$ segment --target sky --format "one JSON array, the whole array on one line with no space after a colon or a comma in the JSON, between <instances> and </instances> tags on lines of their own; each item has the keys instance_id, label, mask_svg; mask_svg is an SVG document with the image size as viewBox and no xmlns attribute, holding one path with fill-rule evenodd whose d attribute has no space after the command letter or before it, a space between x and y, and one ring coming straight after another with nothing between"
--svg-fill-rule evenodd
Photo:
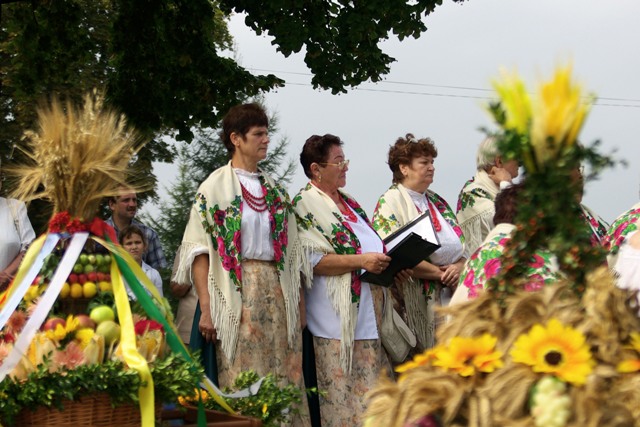
<instances>
[{"instance_id":1,"label":"sky","mask_svg":"<svg viewBox=\"0 0 640 427\"><path fill-rule=\"evenodd\" d=\"M640 200L640 144L636 141L640 132L640 56L633 53L640 38L640 1L630 0L470 0L461 4L445 0L432 14L424 18L428 30L419 39L389 40L382 43L383 50L396 59L382 82L362 84L346 94L332 95L330 91L312 89L310 73L300 53L286 58L275 49L267 35L258 36L244 25L242 16L232 16L229 27L236 43L236 54L241 65L255 73L273 73L286 81L286 86L265 95L266 107L279 116L279 133L270 135L273 142L286 137L289 141L288 154L299 165L288 189L292 198L307 181L297 159L304 143L310 135L330 133L343 139L346 158L351 160L345 189L371 214L378 198L391 185L391 173L386 163L388 150L397 138L411 132L417 137L431 137L438 150L435 179L429 188L444 197L454 209L460 188L475 172L475 152L484 135L480 128L495 128L484 108L493 96L491 81L499 76L500 67L519 71L532 91L541 80L550 78L556 66L572 62L575 78L589 91L598 96L579 138L586 144L601 140L601 153L613 153L616 159L628 161L628 166L606 170L598 180L587 183L583 202L609 223ZM177 173L174 165L155 164L161 188L170 186ZM155 206L148 205L143 209L154 215Z\"/></svg>"}]
</instances>

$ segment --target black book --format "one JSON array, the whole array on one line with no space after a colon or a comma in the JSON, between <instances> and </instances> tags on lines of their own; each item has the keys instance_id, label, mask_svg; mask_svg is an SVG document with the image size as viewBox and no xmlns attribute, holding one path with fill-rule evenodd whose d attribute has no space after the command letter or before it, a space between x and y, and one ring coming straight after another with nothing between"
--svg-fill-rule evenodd
<instances>
[{"instance_id":1,"label":"black book","mask_svg":"<svg viewBox=\"0 0 640 427\"><path fill-rule=\"evenodd\" d=\"M360 275L361 280L370 283L388 287L392 285L395 276L400 270L413 268L422 261L427 259L434 252L441 247L435 231L428 211L423 213L384 239L385 246L387 247L387 255L392 258L389 266L380 274L366 272Z\"/></svg>"}]
</instances>

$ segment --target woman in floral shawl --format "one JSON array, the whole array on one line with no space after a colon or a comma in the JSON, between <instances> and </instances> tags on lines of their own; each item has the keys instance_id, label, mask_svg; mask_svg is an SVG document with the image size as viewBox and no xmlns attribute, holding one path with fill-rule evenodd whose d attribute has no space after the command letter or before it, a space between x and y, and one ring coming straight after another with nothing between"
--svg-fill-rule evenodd
<instances>
[{"instance_id":1,"label":"woman in floral shawl","mask_svg":"<svg viewBox=\"0 0 640 427\"><path fill-rule=\"evenodd\" d=\"M267 114L257 103L234 106L223 119L221 137L231 157L231 161L211 174L198 189L179 253L180 260L173 280L178 283L193 283L199 298L192 331L191 346L202 343L205 358L214 352L217 360L219 386L230 386L240 372L251 369L262 376L272 373L303 389L301 327L299 311L300 293L299 271L301 255L295 219L286 191L258 168L258 162L266 158L269 141ZM309 426L305 403L291 425ZM211 361L203 360L208 375L216 376Z\"/></svg>"},{"instance_id":2,"label":"woman in floral shawl","mask_svg":"<svg viewBox=\"0 0 640 427\"><path fill-rule=\"evenodd\" d=\"M358 276L365 270L380 274L388 265L390 258L384 254L382 241L371 227L366 215L357 202L340 189L345 185L349 161L345 159L341 140L334 135L313 136L307 140L300 156L301 164L310 182L294 199L293 203L298 223L300 239L309 256L302 270L308 287L305 298L307 326L313 337L318 389L325 393L320 396L320 416L323 427L360 425L360 417L365 409L364 394L377 383L381 370L389 367L378 333L383 301L383 289L361 281Z\"/></svg>"},{"instance_id":3,"label":"woman in floral shawl","mask_svg":"<svg viewBox=\"0 0 640 427\"><path fill-rule=\"evenodd\" d=\"M494 221L496 225L489 233L480 247L471 255L462 272L459 285L451 301L451 305L477 297L486 286L487 281L499 274L502 263L501 259L516 227L514 223L517 210L518 194L523 189L523 184L516 184L502 190L495 198L495 212ZM523 275L528 279L523 290L530 291L535 291L540 289L545 285L553 283L558 280L557 263L550 252L541 250L535 253Z\"/></svg>"},{"instance_id":4,"label":"woman in floral shawl","mask_svg":"<svg viewBox=\"0 0 640 427\"><path fill-rule=\"evenodd\" d=\"M629 210L622 214L614 220L612 224L608 230L603 242L604 248L609 252L608 257L608 262L609 266L614 267L616 264L618 255L623 244L630 233L638 230L638 222L640 219L640 203L637 203Z\"/></svg>"},{"instance_id":5,"label":"woman in floral shawl","mask_svg":"<svg viewBox=\"0 0 640 427\"><path fill-rule=\"evenodd\" d=\"M445 200L429 189L435 174L434 159L438 154L432 139L426 138L418 140L411 134L407 134L405 138L399 138L389 151L388 163L393 175L393 185L379 199L374 212L373 225L382 238L387 236L425 211L429 211L441 247L430 256L428 261L423 261L414 268L412 277L398 285L399 295L404 302L407 323L415 332L418 342L418 351L434 346L434 332L437 321L433 310L434 306L441 304L441 291L445 288L449 296L453 293L467 256L462 231L458 224L455 214Z\"/></svg>"}]
</instances>

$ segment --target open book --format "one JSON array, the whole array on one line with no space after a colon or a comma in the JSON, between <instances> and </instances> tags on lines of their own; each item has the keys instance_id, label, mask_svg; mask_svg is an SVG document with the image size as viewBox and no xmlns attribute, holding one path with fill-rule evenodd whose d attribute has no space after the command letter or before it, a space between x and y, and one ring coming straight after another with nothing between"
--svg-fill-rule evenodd
<instances>
[{"instance_id":1,"label":"open book","mask_svg":"<svg viewBox=\"0 0 640 427\"><path fill-rule=\"evenodd\" d=\"M389 266L380 274L368 272L363 273L360 277L362 281L383 286L392 286L395 275L401 270L414 267L422 261L427 259L434 252L441 247L428 210L411 221L388 236L383 240L387 250L387 255L392 258Z\"/></svg>"}]
</instances>

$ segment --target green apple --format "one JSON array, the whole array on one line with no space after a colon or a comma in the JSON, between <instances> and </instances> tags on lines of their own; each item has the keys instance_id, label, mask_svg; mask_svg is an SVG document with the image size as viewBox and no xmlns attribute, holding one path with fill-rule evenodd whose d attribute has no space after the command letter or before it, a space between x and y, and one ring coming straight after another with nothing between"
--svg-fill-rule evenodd
<instances>
[{"instance_id":1,"label":"green apple","mask_svg":"<svg viewBox=\"0 0 640 427\"><path fill-rule=\"evenodd\" d=\"M79 257L79 259L78 259L82 265L86 265L88 262L88 255L84 253L82 253Z\"/></svg>"},{"instance_id":2,"label":"green apple","mask_svg":"<svg viewBox=\"0 0 640 427\"><path fill-rule=\"evenodd\" d=\"M94 265L96 264L97 260L96 255L92 254L91 254L87 256L88 260L88 263Z\"/></svg>"},{"instance_id":3,"label":"green apple","mask_svg":"<svg viewBox=\"0 0 640 427\"><path fill-rule=\"evenodd\" d=\"M105 321L115 321L115 314L112 308L106 305L101 305L92 309L89 316L92 320L98 324L100 324Z\"/></svg>"},{"instance_id":4,"label":"green apple","mask_svg":"<svg viewBox=\"0 0 640 427\"><path fill-rule=\"evenodd\" d=\"M96 265L99 266L103 265L104 263L104 255L100 254L96 254L95 257L96 261Z\"/></svg>"},{"instance_id":5,"label":"green apple","mask_svg":"<svg viewBox=\"0 0 640 427\"><path fill-rule=\"evenodd\" d=\"M86 264L84 267L84 273L91 273L95 271L95 268L93 264Z\"/></svg>"},{"instance_id":6,"label":"green apple","mask_svg":"<svg viewBox=\"0 0 640 427\"><path fill-rule=\"evenodd\" d=\"M104 264L105 264L109 265L111 262L111 258L109 254L105 254L107 255L104 255Z\"/></svg>"},{"instance_id":7,"label":"green apple","mask_svg":"<svg viewBox=\"0 0 640 427\"><path fill-rule=\"evenodd\" d=\"M84 272L84 267L81 263L77 262L79 263L74 264L73 271L74 273L79 274Z\"/></svg>"},{"instance_id":8,"label":"green apple","mask_svg":"<svg viewBox=\"0 0 640 427\"><path fill-rule=\"evenodd\" d=\"M111 320L105 320L98 325L95 331L95 333L104 337L105 343L108 346L120 338L121 329L119 325L115 322Z\"/></svg>"}]
</instances>

